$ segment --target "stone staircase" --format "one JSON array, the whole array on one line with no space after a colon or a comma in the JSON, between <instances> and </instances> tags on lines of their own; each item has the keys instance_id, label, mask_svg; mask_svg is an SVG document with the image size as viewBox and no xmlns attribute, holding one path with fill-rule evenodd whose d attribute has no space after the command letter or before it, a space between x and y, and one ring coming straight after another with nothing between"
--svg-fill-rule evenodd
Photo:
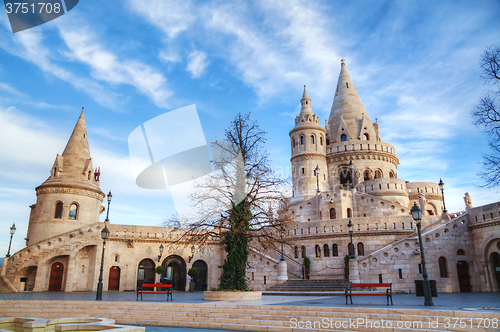
<instances>
[{"instance_id":1,"label":"stone staircase","mask_svg":"<svg viewBox=\"0 0 500 332\"><path fill-rule=\"evenodd\" d=\"M344 290L349 287L349 280L345 279L334 279L316 280L306 279L308 280L300 279L291 279L282 284L275 285L267 289L263 294L266 295L316 295L314 296L323 295L328 296L344 294Z\"/></svg>"},{"instance_id":2,"label":"stone staircase","mask_svg":"<svg viewBox=\"0 0 500 332\"><path fill-rule=\"evenodd\" d=\"M217 329L231 329L253 331L287 331L291 332L306 328L309 331L374 331L390 332L407 331L413 332L422 331L489 331L498 330L498 321L500 314L471 311L457 311L410 309L372 308L348 306L335 308L331 307L274 306L202 304L184 303L84 301L0 301L0 317L37 317L41 318L84 317L93 317L114 319L119 324L174 326ZM491 327L478 326L487 319ZM496 326L491 322L496 319ZM459 328L457 324L466 325Z\"/></svg>"}]
</instances>

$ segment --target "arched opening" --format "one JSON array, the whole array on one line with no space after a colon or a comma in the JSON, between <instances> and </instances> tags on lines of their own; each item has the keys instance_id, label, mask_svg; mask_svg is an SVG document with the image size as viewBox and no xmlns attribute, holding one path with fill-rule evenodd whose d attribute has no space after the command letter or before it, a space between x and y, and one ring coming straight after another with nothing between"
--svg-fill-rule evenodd
<instances>
[{"instance_id":1,"label":"arched opening","mask_svg":"<svg viewBox=\"0 0 500 332\"><path fill-rule=\"evenodd\" d=\"M120 274L121 270L120 267L116 266L112 266L109 271L108 291L119 291L120 279Z\"/></svg>"},{"instance_id":2,"label":"arched opening","mask_svg":"<svg viewBox=\"0 0 500 332\"><path fill-rule=\"evenodd\" d=\"M60 219L61 219L62 216L63 204L62 202L57 202L55 212L55 217L53 218Z\"/></svg>"},{"instance_id":3,"label":"arched opening","mask_svg":"<svg viewBox=\"0 0 500 332\"><path fill-rule=\"evenodd\" d=\"M457 264L457 273L458 275L460 292L471 292L472 288L470 283L469 266L467 262L465 261L459 261Z\"/></svg>"},{"instance_id":4,"label":"arched opening","mask_svg":"<svg viewBox=\"0 0 500 332\"><path fill-rule=\"evenodd\" d=\"M336 219L336 212L335 208L331 208L330 211L330 219Z\"/></svg>"},{"instance_id":5,"label":"arched opening","mask_svg":"<svg viewBox=\"0 0 500 332\"><path fill-rule=\"evenodd\" d=\"M296 142L294 137L293 139L293 147L297 146L296 145Z\"/></svg>"},{"instance_id":6,"label":"arched opening","mask_svg":"<svg viewBox=\"0 0 500 332\"><path fill-rule=\"evenodd\" d=\"M349 208L347 208L347 218L352 218L352 210Z\"/></svg>"},{"instance_id":7,"label":"arched opening","mask_svg":"<svg viewBox=\"0 0 500 332\"><path fill-rule=\"evenodd\" d=\"M298 248L296 245L294 248L294 258L299 258L299 255Z\"/></svg>"},{"instance_id":8,"label":"arched opening","mask_svg":"<svg viewBox=\"0 0 500 332\"><path fill-rule=\"evenodd\" d=\"M354 255L354 245L351 243L349 243L348 246L348 253L350 256Z\"/></svg>"},{"instance_id":9,"label":"arched opening","mask_svg":"<svg viewBox=\"0 0 500 332\"><path fill-rule=\"evenodd\" d=\"M306 257L306 250L305 246L302 246L301 249L302 258Z\"/></svg>"},{"instance_id":10,"label":"arched opening","mask_svg":"<svg viewBox=\"0 0 500 332\"><path fill-rule=\"evenodd\" d=\"M78 211L78 206L76 203L72 203L69 210L69 219L71 220L75 220L77 219Z\"/></svg>"},{"instance_id":11,"label":"arched opening","mask_svg":"<svg viewBox=\"0 0 500 332\"><path fill-rule=\"evenodd\" d=\"M137 287L139 287L143 285L144 284L151 284L155 283L155 264L152 260L147 258L142 260L141 261L138 266L137 281ZM154 290L151 288L143 288L143 290Z\"/></svg>"},{"instance_id":12,"label":"arched opening","mask_svg":"<svg viewBox=\"0 0 500 332\"><path fill-rule=\"evenodd\" d=\"M316 245L315 247L315 251L316 257L321 257L321 250L319 245Z\"/></svg>"},{"instance_id":13,"label":"arched opening","mask_svg":"<svg viewBox=\"0 0 500 332\"><path fill-rule=\"evenodd\" d=\"M389 174L389 178L395 178L395 173L392 171L390 171Z\"/></svg>"},{"instance_id":14,"label":"arched opening","mask_svg":"<svg viewBox=\"0 0 500 332\"><path fill-rule=\"evenodd\" d=\"M56 177L57 173L57 167L54 167L53 174L54 177Z\"/></svg>"},{"instance_id":15,"label":"arched opening","mask_svg":"<svg viewBox=\"0 0 500 332\"><path fill-rule=\"evenodd\" d=\"M195 285L194 291L202 291L207 290L207 277L208 267L205 261L201 260L198 260L193 263L193 267L197 270L198 274L196 278L194 279Z\"/></svg>"},{"instance_id":16,"label":"arched opening","mask_svg":"<svg viewBox=\"0 0 500 332\"><path fill-rule=\"evenodd\" d=\"M347 136L344 134L342 134L341 137L341 142L343 142L347 141Z\"/></svg>"},{"instance_id":17,"label":"arched opening","mask_svg":"<svg viewBox=\"0 0 500 332\"><path fill-rule=\"evenodd\" d=\"M324 137L320 136L320 144L322 147L323 143L323 138Z\"/></svg>"},{"instance_id":18,"label":"arched opening","mask_svg":"<svg viewBox=\"0 0 500 332\"><path fill-rule=\"evenodd\" d=\"M347 168L341 168L339 171L339 173L340 183L344 190L345 189L349 189L353 180L352 181L352 176L351 171Z\"/></svg>"},{"instance_id":19,"label":"arched opening","mask_svg":"<svg viewBox=\"0 0 500 332\"><path fill-rule=\"evenodd\" d=\"M366 132L363 136L363 140L369 140L369 136Z\"/></svg>"},{"instance_id":20,"label":"arched opening","mask_svg":"<svg viewBox=\"0 0 500 332\"><path fill-rule=\"evenodd\" d=\"M166 279L162 277L162 283L173 283L173 289L180 291L185 291L186 281L186 264L183 258L177 255L173 255L168 257L163 261L162 265L166 271Z\"/></svg>"},{"instance_id":21,"label":"arched opening","mask_svg":"<svg viewBox=\"0 0 500 332\"><path fill-rule=\"evenodd\" d=\"M337 257L338 255L338 246L337 244L333 244L332 247L332 256Z\"/></svg>"},{"instance_id":22,"label":"arched opening","mask_svg":"<svg viewBox=\"0 0 500 332\"><path fill-rule=\"evenodd\" d=\"M324 256L324 257L328 257L330 256L330 252L328 244L324 244L323 248Z\"/></svg>"},{"instance_id":23,"label":"arched opening","mask_svg":"<svg viewBox=\"0 0 500 332\"><path fill-rule=\"evenodd\" d=\"M439 257L438 261L439 265L440 275L441 278L448 278L448 274L447 261L445 257Z\"/></svg>"},{"instance_id":24,"label":"arched opening","mask_svg":"<svg viewBox=\"0 0 500 332\"><path fill-rule=\"evenodd\" d=\"M369 170L365 170L363 173L364 182L365 181L371 180L370 179L370 172Z\"/></svg>"},{"instance_id":25,"label":"arched opening","mask_svg":"<svg viewBox=\"0 0 500 332\"><path fill-rule=\"evenodd\" d=\"M465 251L462 249L458 249L457 252L457 256L461 256L465 255Z\"/></svg>"},{"instance_id":26,"label":"arched opening","mask_svg":"<svg viewBox=\"0 0 500 332\"><path fill-rule=\"evenodd\" d=\"M492 252L490 255L490 261L492 270L494 274L494 279L496 282L496 286L495 290L500 290L500 254L496 252Z\"/></svg>"},{"instance_id":27,"label":"arched opening","mask_svg":"<svg viewBox=\"0 0 500 332\"><path fill-rule=\"evenodd\" d=\"M300 139L301 145L304 145L304 136L301 136Z\"/></svg>"},{"instance_id":28,"label":"arched opening","mask_svg":"<svg viewBox=\"0 0 500 332\"><path fill-rule=\"evenodd\" d=\"M315 144L315 142L314 135L311 135L311 144Z\"/></svg>"},{"instance_id":29,"label":"arched opening","mask_svg":"<svg viewBox=\"0 0 500 332\"><path fill-rule=\"evenodd\" d=\"M51 266L51 270L49 284L49 291L61 291L64 272L64 265L60 262L56 262Z\"/></svg>"},{"instance_id":30,"label":"arched opening","mask_svg":"<svg viewBox=\"0 0 500 332\"><path fill-rule=\"evenodd\" d=\"M364 244L361 242L360 241L357 245L358 255L360 256L364 256Z\"/></svg>"},{"instance_id":31,"label":"arched opening","mask_svg":"<svg viewBox=\"0 0 500 332\"><path fill-rule=\"evenodd\" d=\"M374 177L375 179L382 178L383 176L383 174L381 170L379 169L375 171L375 175Z\"/></svg>"}]
</instances>

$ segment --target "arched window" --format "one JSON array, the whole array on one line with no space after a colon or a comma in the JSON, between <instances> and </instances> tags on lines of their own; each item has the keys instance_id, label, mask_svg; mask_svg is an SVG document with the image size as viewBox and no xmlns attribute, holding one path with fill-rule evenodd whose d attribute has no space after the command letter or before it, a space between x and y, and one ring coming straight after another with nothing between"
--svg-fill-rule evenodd
<instances>
[{"instance_id":1,"label":"arched window","mask_svg":"<svg viewBox=\"0 0 500 332\"><path fill-rule=\"evenodd\" d=\"M326 244L323 246L324 256L324 257L328 257L330 256L330 252L328 244Z\"/></svg>"},{"instance_id":2,"label":"arched window","mask_svg":"<svg viewBox=\"0 0 500 332\"><path fill-rule=\"evenodd\" d=\"M347 208L347 218L352 218L352 210L349 208Z\"/></svg>"},{"instance_id":3,"label":"arched window","mask_svg":"<svg viewBox=\"0 0 500 332\"><path fill-rule=\"evenodd\" d=\"M296 142L294 137L293 139L293 147L297 146L296 145Z\"/></svg>"},{"instance_id":4,"label":"arched window","mask_svg":"<svg viewBox=\"0 0 500 332\"><path fill-rule=\"evenodd\" d=\"M337 257L338 255L338 248L337 244L333 244L332 247L332 256Z\"/></svg>"},{"instance_id":5,"label":"arched window","mask_svg":"<svg viewBox=\"0 0 500 332\"><path fill-rule=\"evenodd\" d=\"M302 246L301 249L302 258L306 257L306 247L304 246Z\"/></svg>"},{"instance_id":6,"label":"arched window","mask_svg":"<svg viewBox=\"0 0 500 332\"><path fill-rule=\"evenodd\" d=\"M311 144L315 144L314 135L311 135Z\"/></svg>"},{"instance_id":7,"label":"arched window","mask_svg":"<svg viewBox=\"0 0 500 332\"><path fill-rule=\"evenodd\" d=\"M58 168L54 167L53 176L55 177L57 174L57 169Z\"/></svg>"},{"instance_id":8,"label":"arched window","mask_svg":"<svg viewBox=\"0 0 500 332\"><path fill-rule=\"evenodd\" d=\"M465 251L461 249L458 249L457 254L457 256L461 256L465 255Z\"/></svg>"},{"instance_id":9,"label":"arched window","mask_svg":"<svg viewBox=\"0 0 500 332\"><path fill-rule=\"evenodd\" d=\"M322 147L323 143L323 138L324 137L320 136L320 144Z\"/></svg>"},{"instance_id":10,"label":"arched window","mask_svg":"<svg viewBox=\"0 0 500 332\"><path fill-rule=\"evenodd\" d=\"M374 177L375 179L382 178L383 176L382 171L378 169L378 170L375 171L375 177Z\"/></svg>"},{"instance_id":11,"label":"arched window","mask_svg":"<svg viewBox=\"0 0 500 332\"><path fill-rule=\"evenodd\" d=\"M339 171L340 184L342 185L349 186L350 189L350 185L352 182L352 176L351 172L348 168L344 167L346 168L341 168ZM344 188L345 190L345 187Z\"/></svg>"},{"instance_id":12,"label":"arched window","mask_svg":"<svg viewBox=\"0 0 500 332\"><path fill-rule=\"evenodd\" d=\"M364 179L364 181L366 181L370 180L370 172L369 170L365 170L363 173Z\"/></svg>"},{"instance_id":13,"label":"arched window","mask_svg":"<svg viewBox=\"0 0 500 332\"><path fill-rule=\"evenodd\" d=\"M321 257L321 249L319 245L316 245L315 247L315 251L316 257Z\"/></svg>"},{"instance_id":14,"label":"arched window","mask_svg":"<svg viewBox=\"0 0 500 332\"><path fill-rule=\"evenodd\" d=\"M72 203L74 204L71 204L69 212L69 219L74 220L78 219L77 218L78 209L78 205L76 203Z\"/></svg>"},{"instance_id":15,"label":"arched window","mask_svg":"<svg viewBox=\"0 0 500 332\"><path fill-rule=\"evenodd\" d=\"M62 202L58 202L56 205L55 216L56 219L61 219L62 215L63 204Z\"/></svg>"},{"instance_id":16,"label":"arched window","mask_svg":"<svg viewBox=\"0 0 500 332\"><path fill-rule=\"evenodd\" d=\"M364 246L362 242L359 242L357 245L358 255L360 256L364 256Z\"/></svg>"},{"instance_id":17,"label":"arched window","mask_svg":"<svg viewBox=\"0 0 500 332\"><path fill-rule=\"evenodd\" d=\"M91 178L91 171L89 171L88 174L88 180L92 179Z\"/></svg>"},{"instance_id":18,"label":"arched window","mask_svg":"<svg viewBox=\"0 0 500 332\"><path fill-rule=\"evenodd\" d=\"M390 171L389 174L390 179L391 178L395 178L395 175L393 171Z\"/></svg>"},{"instance_id":19,"label":"arched window","mask_svg":"<svg viewBox=\"0 0 500 332\"><path fill-rule=\"evenodd\" d=\"M299 258L298 248L296 245L294 248L294 256L295 258Z\"/></svg>"},{"instance_id":20,"label":"arched window","mask_svg":"<svg viewBox=\"0 0 500 332\"><path fill-rule=\"evenodd\" d=\"M351 243L349 243L348 246L348 253L350 256L354 255L354 245Z\"/></svg>"},{"instance_id":21,"label":"arched window","mask_svg":"<svg viewBox=\"0 0 500 332\"><path fill-rule=\"evenodd\" d=\"M326 145L329 145L330 143L329 139L326 139Z\"/></svg>"},{"instance_id":22,"label":"arched window","mask_svg":"<svg viewBox=\"0 0 500 332\"><path fill-rule=\"evenodd\" d=\"M363 136L363 140L369 140L369 136L366 132Z\"/></svg>"},{"instance_id":23,"label":"arched window","mask_svg":"<svg viewBox=\"0 0 500 332\"><path fill-rule=\"evenodd\" d=\"M336 219L336 212L334 208L331 208L330 211L330 219Z\"/></svg>"},{"instance_id":24,"label":"arched window","mask_svg":"<svg viewBox=\"0 0 500 332\"><path fill-rule=\"evenodd\" d=\"M438 261L439 262L440 276L442 278L448 278L447 261L445 257L440 257Z\"/></svg>"},{"instance_id":25,"label":"arched window","mask_svg":"<svg viewBox=\"0 0 500 332\"><path fill-rule=\"evenodd\" d=\"M302 136L300 137L301 145L304 145L304 136Z\"/></svg>"},{"instance_id":26,"label":"arched window","mask_svg":"<svg viewBox=\"0 0 500 332\"><path fill-rule=\"evenodd\" d=\"M347 136L344 134L342 134L341 137L341 142L343 142L347 141Z\"/></svg>"}]
</instances>

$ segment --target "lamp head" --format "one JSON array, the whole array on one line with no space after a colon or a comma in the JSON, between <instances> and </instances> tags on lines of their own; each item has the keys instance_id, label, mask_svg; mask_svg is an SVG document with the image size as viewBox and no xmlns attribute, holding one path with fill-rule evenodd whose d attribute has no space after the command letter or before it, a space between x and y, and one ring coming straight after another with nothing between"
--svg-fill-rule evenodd
<instances>
[{"instance_id":1,"label":"lamp head","mask_svg":"<svg viewBox=\"0 0 500 332\"><path fill-rule=\"evenodd\" d=\"M14 234L16 230L15 223L11 226L10 230L10 234L13 235Z\"/></svg>"},{"instance_id":2,"label":"lamp head","mask_svg":"<svg viewBox=\"0 0 500 332\"><path fill-rule=\"evenodd\" d=\"M440 181L438 184L441 190L444 190L444 184L445 184L442 180L441 178Z\"/></svg>"},{"instance_id":3,"label":"lamp head","mask_svg":"<svg viewBox=\"0 0 500 332\"><path fill-rule=\"evenodd\" d=\"M414 206L411 209L411 213L414 220L418 222L421 220L422 212L422 210L417 206L416 202L414 202Z\"/></svg>"},{"instance_id":4,"label":"lamp head","mask_svg":"<svg viewBox=\"0 0 500 332\"><path fill-rule=\"evenodd\" d=\"M111 192L110 190L107 196L107 201L110 202L111 202L112 196Z\"/></svg>"},{"instance_id":5,"label":"lamp head","mask_svg":"<svg viewBox=\"0 0 500 332\"><path fill-rule=\"evenodd\" d=\"M347 226L348 226L349 232L353 232L353 225L351 219L349 219L349 222Z\"/></svg>"},{"instance_id":6,"label":"lamp head","mask_svg":"<svg viewBox=\"0 0 500 332\"><path fill-rule=\"evenodd\" d=\"M195 249L196 249L194 246L194 244L191 248L191 253L194 254L195 253Z\"/></svg>"},{"instance_id":7,"label":"lamp head","mask_svg":"<svg viewBox=\"0 0 500 332\"><path fill-rule=\"evenodd\" d=\"M163 253L164 249L163 245L161 244L159 248L160 255Z\"/></svg>"},{"instance_id":8,"label":"lamp head","mask_svg":"<svg viewBox=\"0 0 500 332\"><path fill-rule=\"evenodd\" d=\"M103 240L104 240L108 239L110 232L107 227L106 225L105 227L101 232L101 236Z\"/></svg>"}]
</instances>

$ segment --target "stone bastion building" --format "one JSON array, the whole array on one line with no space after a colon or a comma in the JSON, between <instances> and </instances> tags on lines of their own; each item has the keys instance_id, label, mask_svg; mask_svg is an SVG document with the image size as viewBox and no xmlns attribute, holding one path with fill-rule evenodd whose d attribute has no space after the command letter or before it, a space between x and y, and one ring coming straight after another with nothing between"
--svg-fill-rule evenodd
<instances>
[{"instance_id":1,"label":"stone bastion building","mask_svg":"<svg viewBox=\"0 0 500 332\"><path fill-rule=\"evenodd\" d=\"M301 101L301 109L290 132L292 174L292 215L299 221L285 233L297 244L284 250L287 271L280 262L281 252L262 252L250 249L250 266L247 270L250 288L262 290L291 278L302 278L303 257L307 256L311 261L310 279L345 279L344 257L352 251L356 258L350 262L352 271L359 271L354 277L362 282L392 282L395 290L415 293L415 280L422 279L416 226L409 212L415 202L422 210L422 235L429 279L435 280L438 292L497 292L500 286L500 202L474 208L467 192L464 197L465 211L451 215L444 210L439 184L426 182L411 182L398 178L397 168L399 161L394 146L383 142L377 121L372 122L359 96L342 59L340 73L329 118L322 127L319 117L314 113L305 87ZM200 274L195 280L195 290L217 288L225 255L219 243L215 241L202 249L189 245L173 245L177 235L164 227L133 226L99 222L105 195L100 189L99 172L95 170L89 147L83 110L64 151L56 157L48 179L36 188L36 203L32 205L25 247L4 260L0 275L0 291L96 291L102 252L101 231L106 224L110 232L105 251L103 289L119 291L134 290L142 283L160 282L160 276L153 271L158 266L171 267L175 290L188 290L187 270L194 265ZM354 227L352 248L347 225L350 219ZM159 245L165 246L160 256Z\"/></svg>"}]
</instances>

